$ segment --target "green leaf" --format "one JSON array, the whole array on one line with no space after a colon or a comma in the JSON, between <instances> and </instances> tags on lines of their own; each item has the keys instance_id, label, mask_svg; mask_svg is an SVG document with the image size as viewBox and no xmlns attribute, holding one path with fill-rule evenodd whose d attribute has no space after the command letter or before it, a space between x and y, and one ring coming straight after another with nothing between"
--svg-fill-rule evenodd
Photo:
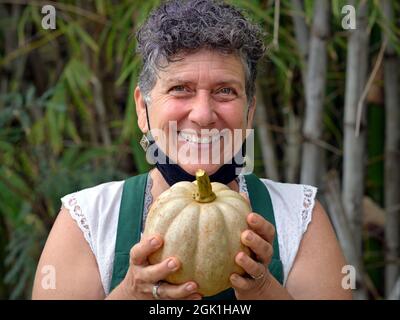
<instances>
[{"instance_id":1,"label":"green leaf","mask_svg":"<svg viewBox=\"0 0 400 320\"><path fill-rule=\"evenodd\" d=\"M76 23L72 23L71 25L71 29L72 27L74 31L83 42L84 43L96 53L98 53L99 49L99 48L95 40L82 28Z\"/></svg>"},{"instance_id":2,"label":"green leaf","mask_svg":"<svg viewBox=\"0 0 400 320\"><path fill-rule=\"evenodd\" d=\"M138 66L140 62L138 57L135 57L128 66L124 69L119 77L116 81L116 86L120 86L124 83L127 78L133 74L135 74L136 76L137 72Z\"/></svg>"},{"instance_id":3,"label":"green leaf","mask_svg":"<svg viewBox=\"0 0 400 320\"><path fill-rule=\"evenodd\" d=\"M54 154L57 155L60 153L62 146L62 128L59 128L58 123L57 115L56 112L52 109L48 109L46 113L46 121L48 132L48 138L50 139L50 143Z\"/></svg>"}]
</instances>

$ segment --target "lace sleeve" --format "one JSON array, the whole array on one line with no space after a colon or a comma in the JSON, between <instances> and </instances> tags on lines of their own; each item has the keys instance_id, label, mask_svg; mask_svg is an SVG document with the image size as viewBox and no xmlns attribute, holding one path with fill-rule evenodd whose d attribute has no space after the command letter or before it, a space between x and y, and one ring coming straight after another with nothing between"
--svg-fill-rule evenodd
<instances>
[{"instance_id":1,"label":"lace sleeve","mask_svg":"<svg viewBox=\"0 0 400 320\"><path fill-rule=\"evenodd\" d=\"M145 192L144 205L142 217L142 228L141 232L143 232L144 231L146 219L150 209L151 205L153 202L153 198L151 192L152 186L153 184L152 179L150 173L148 176Z\"/></svg>"},{"instance_id":2,"label":"lace sleeve","mask_svg":"<svg viewBox=\"0 0 400 320\"><path fill-rule=\"evenodd\" d=\"M69 212L71 216L76 222L83 234L85 239L88 243L93 252L93 248L91 239L91 235L88 221L83 212L80 204L79 203L76 193L72 193L67 195L60 199L63 205Z\"/></svg>"},{"instance_id":3,"label":"lace sleeve","mask_svg":"<svg viewBox=\"0 0 400 320\"><path fill-rule=\"evenodd\" d=\"M236 181L239 187L239 191L240 193L244 193L248 195L248 191L246 181L243 175L239 175L236 179Z\"/></svg>"},{"instance_id":4,"label":"lace sleeve","mask_svg":"<svg viewBox=\"0 0 400 320\"><path fill-rule=\"evenodd\" d=\"M308 226L312 218L312 215L313 209L315 205L315 199L317 191L317 188L307 185L302 185L303 200L301 209L302 229L303 233L306 232Z\"/></svg>"}]
</instances>

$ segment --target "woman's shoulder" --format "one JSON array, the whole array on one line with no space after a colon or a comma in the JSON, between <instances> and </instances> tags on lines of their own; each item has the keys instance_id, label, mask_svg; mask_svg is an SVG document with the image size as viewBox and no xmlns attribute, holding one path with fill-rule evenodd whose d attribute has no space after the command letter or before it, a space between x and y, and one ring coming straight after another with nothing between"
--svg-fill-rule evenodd
<instances>
[{"instance_id":1,"label":"woman's shoulder","mask_svg":"<svg viewBox=\"0 0 400 320\"><path fill-rule=\"evenodd\" d=\"M94 213L104 212L102 209L118 204L121 197L124 181L125 180L113 181L103 183L90 187L78 190L74 192L64 195L61 199L62 205L69 210L71 214L78 214L76 215L84 214L86 217Z\"/></svg>"},{"instance_id":2,"label":"woman's shoulder","mask_svg":"<svg viewBox=\"0 0 400 320\"><path fill-rule=\"evenodd\" d=\"M80 199L88 200L92 201L97 199L101 201L103 197L114 196L119 193L123 185L124 179L120 181L114 181L106 182L89 187L77 190L77 191L65 195L60 199L82 198Z\"/></svg>"},{"instance_id":3,"label":"woman's shoulder","mask_svg":"<svg viewBox=\"0 0 400 320\"><path fill-rule=\"evenodd\" d=\"M64 195L61 199L62 205L69 210L71 214L75 213L79 215L84 209L86 215L92 213L92 207L99 211L96 212L103 211L98 209L100 209L111 204L114 204L121 196L124 181L114 181L102 183L91 187L86 188Z\"/></svg>"},{"instance_id":4,"label":"woman's shoulder","mask_svg":"<svg viewBox=\"0 0 400 320\"><path fill-rule=\"evenodd\" d=\"M264 178L260 178L261 181L268 187L269 191L272 190L273 192L286 194L287 192L304 193L310 193L312 194L317 192L317 188L314 186L309 185L305 184L292 183L275 181L270 179Z\"/></svg>"},{"instance_id":5,"label":"woman's shoulder","mask_svg":"<svg viewBox=\"0 0 400 320\"><path fill-rule=\"evenodd\" d=\"M62 206L68 210L71 216L76 222L83 233L85 238L91 247L92 251L97 254L96 239L99 235L104 227L106 221L107 225L117 218L123 188L124 180L121 181L112 181L103 183L76 191L63 196L61 199Z\"/></svg>"},{"instance_id":6,"label":"woman's shoulder","mask_svg":"<svg viewBox=\"0 0 400 320\"><path fill-rule=\"evenodd\" d=\"M285 215L286 217L295 218L299 220L302 231L304 233L312 217L312 212L315 205L316 197L318 189L314 186L309 185L274 181L266 178L261 178L261 180L267 188L270 194L274 207L277 207L278 214L280 213Z\"/></svg>"}]
</instances>

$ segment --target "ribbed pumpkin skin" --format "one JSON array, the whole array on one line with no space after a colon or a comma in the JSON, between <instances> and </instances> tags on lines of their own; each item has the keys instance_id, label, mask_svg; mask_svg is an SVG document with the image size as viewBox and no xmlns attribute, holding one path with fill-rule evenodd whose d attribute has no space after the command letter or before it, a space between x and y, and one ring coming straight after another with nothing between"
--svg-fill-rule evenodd
<instances>
[{"instance_id":1,"label":"ribbed pumpkin skin","mask_svg":"<svg viewBox=\"0 0 400 320\"><path fill-rule=\"evenodd\" d=\"M196 182L179 182L161 194L153 204L146 220L144 235L160 234L164 240L164 246L149 257L149 263L154 264L158 263L171 256L178 257L182 263L181 268L166 279L169 283L178 284L191 280L196 282L199 286L198 292L205 296L214 295L230 287L229 277L233 272L244 275L244 270L234 262L234 258L239 251L249 252L248 248L242 245L240 238L241 233L247 228L246 216L252 209L243 197L223 184L215 182L211 183L213 191L216 195L216 199L208 203L200 203L193 199L192 195L197 189Z\"/></svg>"}]
</instances>

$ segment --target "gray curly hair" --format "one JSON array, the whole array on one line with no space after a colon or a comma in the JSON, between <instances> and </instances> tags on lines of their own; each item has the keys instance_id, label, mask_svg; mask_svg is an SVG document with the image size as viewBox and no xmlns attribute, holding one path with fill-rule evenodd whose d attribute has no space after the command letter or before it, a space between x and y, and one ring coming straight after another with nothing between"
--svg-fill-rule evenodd
<instances>
[{"instance_id":1,"label":"gray curly hair","mask_svg":"<svg viewBox=\"0 0 400 320\"><path fill-rule=\"evenodd\" d=\"M262 39L264 35L261 29L256 25L247 20L239 9L220 0L170 0L163 3L157 8L152 11L147 19L137 32L136 36L138 45L137 50L143 61L143 65L138 84L146 103L150 103L150 92L156 83L157 71L162 69L166 64L179 60L178 53L188 53L205 48L219 51L225 53L231 53L238 54L244 66L245 74L245 87L248 105L250 104L255 93L255 82L257 70L257 63L265 52L265 47Z\"/></svg>"}]
</instances>

